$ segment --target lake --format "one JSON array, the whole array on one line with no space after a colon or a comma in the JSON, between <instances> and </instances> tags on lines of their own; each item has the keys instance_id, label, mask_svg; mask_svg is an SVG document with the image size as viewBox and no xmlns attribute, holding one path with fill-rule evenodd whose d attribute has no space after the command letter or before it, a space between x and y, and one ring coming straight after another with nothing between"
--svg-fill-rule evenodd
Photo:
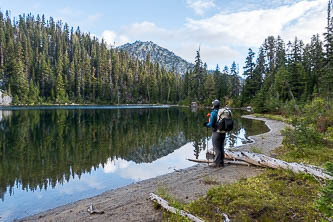
<instances>
[{"instance_id":1,"label":"lake","mask_svg":"<svg viewBox=\"0 0 333 222\"><path fill-rule=\"evenodd\" d=\"M50 106L46 107L1 107L0 113L0 221L9 221L38 213L55 207L100 194L105 191L116 188L192 166L196 164L185 159L194 158L204 159L207 145L207 132L209 136L208 145L211 146L211 131L203 127L202 123L208 120L207 114L210 110L193 110L186 108L163 106ZM264 122L240 118L241 113L234 110L235 129L227 135L226 147L235 147L252 141L248 137L269 131Z\"/></svg>"}]
</instances>

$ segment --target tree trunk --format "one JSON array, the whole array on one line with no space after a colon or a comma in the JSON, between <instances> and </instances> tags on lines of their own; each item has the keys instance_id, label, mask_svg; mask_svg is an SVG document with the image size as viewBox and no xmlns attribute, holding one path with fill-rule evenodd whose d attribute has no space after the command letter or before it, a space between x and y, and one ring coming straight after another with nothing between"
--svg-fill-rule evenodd
<instances>
[{"instance_id":1,"label":"tree trunk","mask_svg":"<svg viewBox=\"0 0 333 222\"><path fill-rule=\"evenodd\" d=\"M169 206L168 202L162 198L157 195L153 193L150 193L150 197L149 198L153 201L157 203L162 207L168 211L175 214L178 214L187 218L191 220L191 221L198 222L204 222L204 221L193 215L182 210L179 210L173 207Z\"/></svg>"},{"instance_id":2,"label":"tree trunk","mask_svg":"<svg viewBox=\"0 0 333 222\"><path fill-rule=\"evenodd\" d=\"M149 102L150 104L150 97L149 86L147 84L147 93Z\"/></svg>"},{"instance_id":3,"label":"tree trunk","mask_svg":"<svg viewBox=\"0 0 333 222\"><path fill-rule=\"evenodd\" d=\"M171 90L170 91L170 87L169 85L168 90L167 103L169 103L170 92Z\"/></svg>"},{"instance_id":4,"label":"tree trunk","mask_svg":"<svg viewBox=\"0 0 333 222\"><path fill-rule=\"evenodd\" d=\"M237 151L230 151L226 150L225 153L225 158L228 159L238 160L246 162L256 166L265 167L276 169L278 168L287 169L292 171L295 173L307 173L319 178L333 180L333 176L331 176L325 173L323 169L312 165L305 165L293 162L289 163L285 161L277 159L261 154L247 152Z\"/></svg>"}]
</instances>

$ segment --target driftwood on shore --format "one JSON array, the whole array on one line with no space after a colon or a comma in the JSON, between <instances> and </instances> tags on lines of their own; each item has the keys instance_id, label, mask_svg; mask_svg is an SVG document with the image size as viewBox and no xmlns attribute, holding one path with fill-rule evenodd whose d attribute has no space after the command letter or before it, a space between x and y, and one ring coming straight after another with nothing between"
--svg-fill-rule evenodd
<instances>
[{"instance_id":1,"label":"driftwood on shore","mask_svg":"<svg viewBox=\"0 0 333 222\"><path fill-rule=\"evenodd\" d=\"M169 206L168 202L161 197L151 192L149 197L150 199L151 200L157 203L162 207L168 211L175 214L178 214L187 218L195 222L204 222L203 220L185 211L177 209L171 206ZM219 213L225 218L224 221L225 222L229 222L231 221L227 215L219 210Z\"/></svg>"},{"instance_id":2,"label":"driftwood on shore","mask_svg":"<svg viewBox=\"0 0 333 222\"><path fill-rule=\"evenodd\" d=\"M230 151L226 150L225 153L225 158L228 159L242 161L249 163L256 166L272 168L276 169L278 168L290 170L296 173L307 173L319 178L333 180L333 177L325 173L323 169L315 166L310 165L306 165L293 162L291 163L281 160L270 157L262 154L246 152L244 151Z\"/></svg>"},{"instance_id":3,"label":"driftwood on shore","mask_svg":"<svg viewBox=\"0 0 333 222\"><path fill-rule=\"evenodd\" d=\"M204 222L203 220L189 213L182 210L179 210L171 206L169 206L168 202L159 196L151 192L149 198L153 201L157 203L162 207L168 211L175 214L178 214L187 218L191 220L191 221L198 222Z\"/></svg>"}]
</instances>

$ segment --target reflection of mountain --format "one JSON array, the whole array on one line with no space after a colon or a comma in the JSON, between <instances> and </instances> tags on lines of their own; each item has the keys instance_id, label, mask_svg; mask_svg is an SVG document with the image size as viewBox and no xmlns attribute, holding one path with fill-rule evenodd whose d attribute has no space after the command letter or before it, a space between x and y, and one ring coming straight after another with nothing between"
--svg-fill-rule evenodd
<instances>
[{"instance_id":1,"label":"reflection of mountain","mask_svg":"<svg viewBox=\"0 0 333 222\"><path fill-rule=\"evenodd\" d=\"M163 141L156 145L154 145L147 149L146 147L140 147L136 149L133 153L129 154L126 160L131 160L135 162L135 163L152 162L171 153L175 150L184 145L187 141L185 136L183 132L180 132L179 134L172 137L166 137Z\"/></svg>"}]
</instances>

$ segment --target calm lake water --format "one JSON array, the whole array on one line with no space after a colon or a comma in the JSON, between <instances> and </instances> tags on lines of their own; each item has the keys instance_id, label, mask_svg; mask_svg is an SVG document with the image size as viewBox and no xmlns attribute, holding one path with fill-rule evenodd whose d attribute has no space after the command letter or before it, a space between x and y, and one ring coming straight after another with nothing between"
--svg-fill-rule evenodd
<instances>
[{"instance_id":1,"label":"calm lake water","mask_svg":"<svg viewBox=\"0 0 333 222\"><path fill-rule=\"evenodd\" d=\"M171 172L175 170L189 167L195 164L186 160L186 158L205 159L207 130L201 124L207 120L206 116L209 110L201 111L195 111L185 108L158 106L151 107L137 106L114 107L116 106L58 107L20 108L0 108L0 221L9 221L38 213L55 207L100 194L105 191L121 187L142 180L151 178ZM235 121L235 130L227 136L226 147L232 147L251 142L247 137L269 131L263 122L253 120L241 119L239 112L233 112ZM210 131L208 145L211 146Z\"/></svg>"}]
</instances>

